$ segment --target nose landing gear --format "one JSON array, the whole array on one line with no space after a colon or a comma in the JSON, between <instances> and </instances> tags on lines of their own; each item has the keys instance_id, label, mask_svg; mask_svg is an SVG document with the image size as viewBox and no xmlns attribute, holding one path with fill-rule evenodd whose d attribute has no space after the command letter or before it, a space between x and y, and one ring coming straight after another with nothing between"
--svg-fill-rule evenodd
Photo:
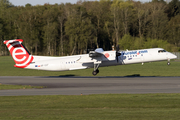
<instances>
[{"instance_id":1,"label":"nose landing gear","mask_svg":"<svg viewBox=\"0 0 180 120\"><path fill-rule=\"evenodd\" d=\"M169 67L170 63L170 59L169 58L167 64Z\"/></svg>"}]
</instances>

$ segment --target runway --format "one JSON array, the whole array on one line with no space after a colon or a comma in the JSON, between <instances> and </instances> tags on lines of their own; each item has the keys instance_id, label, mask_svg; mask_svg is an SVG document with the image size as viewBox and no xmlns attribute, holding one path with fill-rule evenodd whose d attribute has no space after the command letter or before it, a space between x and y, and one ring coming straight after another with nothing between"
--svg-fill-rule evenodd
<instances>
[{"instance_id":1,"label":"runway","mask_svg":"<svg viewBox=\"0 0 180 120\"><path fill-rule=\"evenodd\" d=\"M180 93L180 77L38 77L34 76L30 77L24 76L26 77L12 76L1 76L0 79L0 83L3 84L23 85L42 86L46 86L46 88L40 89L32 89L10 90L0 90L0 96L13 96L32 95L79 95L84 94L82 95L97 94L136 94L157 93Z\"/></svg>"}]
</instances>

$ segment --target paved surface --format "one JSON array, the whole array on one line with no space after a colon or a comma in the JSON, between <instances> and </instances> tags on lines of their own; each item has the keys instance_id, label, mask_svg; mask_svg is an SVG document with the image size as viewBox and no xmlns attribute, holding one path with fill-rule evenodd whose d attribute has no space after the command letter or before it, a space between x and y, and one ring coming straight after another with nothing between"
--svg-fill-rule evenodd
<instances>
[{"instance_id":1,"label":"paved surface","mask_svg":"<svg viewBox=\"0 0 180 120\"><path fill-rule=\"evenodd\" d=\"M34 89L12 90L0 90L0 96L10 96L31 95L81 95L81 92L83 95L94 94L118 94L122 93L133 94L156 93L180 93L180 77L23 77L13 76L9 77L8 75L7 77L3 76L5 77L0 77L0 83L5 84L24 85L45 86L48 88L38 89Z\"/></svg>"}]
</instances>

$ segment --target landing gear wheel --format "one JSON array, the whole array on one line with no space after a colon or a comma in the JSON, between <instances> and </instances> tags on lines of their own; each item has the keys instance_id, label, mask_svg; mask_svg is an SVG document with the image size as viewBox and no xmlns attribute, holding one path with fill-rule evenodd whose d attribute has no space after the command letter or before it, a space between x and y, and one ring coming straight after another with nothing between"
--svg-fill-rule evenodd
<instances>
[{"instance_id":1,"label":"landing gear wheel","mask_svg":"<svg viewBox=\"0 0 180 120\"><path fill-rule=\"evenodd\" d=\"M92 73L94 76L98 74L96 73L98 72L94 71Z\"/></svg>"},{"instance_id":2,"label":"landing gear wheel","mask_svg":"<svg viewBox=\"0 0 180 120\"><path fill-rule=\"evenodd\" d=\"M167 62L168 67L170 64L170 62Z\"/></svg>"},{"instance_id":3,"label":"landing gear wheel","mask_svg":"<svg viewBox=\"0 0 180 120\"><path fill-rule=\"evenodd\" d=\"M98 68L97 70L92 72L92 73L94 76L98 74L99 72Z\"/></svg>"},{"instance_id":4,"label":"landing gear wheel","mask_svg":"<svg viewBox=\"0 0 180 120\"><path fill-rule=\"evenodd\" d=\"M100 64L94 64L94 71L92 73L94 76L98 74L99 72L99 70L98 69Z\"/></svg>"},{"instance_id":5,"label":"landing gear wheel","mask_svg":"<svg viewBox=\"0 0 180 120\"><path fill-rule=\"evenodd\" d=\"M98 75L99 71L99 70L97 69L96 71Z\"/></svg>"}]
</instances>

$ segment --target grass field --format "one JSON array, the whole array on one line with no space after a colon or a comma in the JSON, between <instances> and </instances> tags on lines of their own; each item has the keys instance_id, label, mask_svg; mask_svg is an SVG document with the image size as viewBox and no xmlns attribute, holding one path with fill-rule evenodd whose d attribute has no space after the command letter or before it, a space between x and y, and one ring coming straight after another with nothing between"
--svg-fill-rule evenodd
<instances>
[{"instance_id":1,"label":"grass field","mask_svg":"<svg viewBox=\"0 0 180 120\"><path fill-rule=\"evenodd\" d=\"M25 120L180 120L180 94L141 94L143 95L136 94L132 95L128 94L123 94L119 95L115 94L113 95L109 94L107 95L100 95L64 96L26 96L0 97L0 120L9 120L13 119L14 120L18 119Z\"/></svg>"},{"instance_id":2,"label":"grass field","mask_svg":"<svg viewBox=\"0 0 180 120\"><path fill-rule=\"evenodd\" d=\"M106 67L101 67L99 68L100 72L97 76L130 76L134 75L147 76L180 76L180 62L175 61L171 61L171 65L169 66L167 66L167 61L162 61L164 62L159 62L145 63L144 65L138 64L125 65ZM14 62L11 56L0 56L0 76L93 76L92 73L93 69L70 71L54 72L46 71L31 70L25 69L15 68L14 66Z\"/></svg>"}]
</instances>

